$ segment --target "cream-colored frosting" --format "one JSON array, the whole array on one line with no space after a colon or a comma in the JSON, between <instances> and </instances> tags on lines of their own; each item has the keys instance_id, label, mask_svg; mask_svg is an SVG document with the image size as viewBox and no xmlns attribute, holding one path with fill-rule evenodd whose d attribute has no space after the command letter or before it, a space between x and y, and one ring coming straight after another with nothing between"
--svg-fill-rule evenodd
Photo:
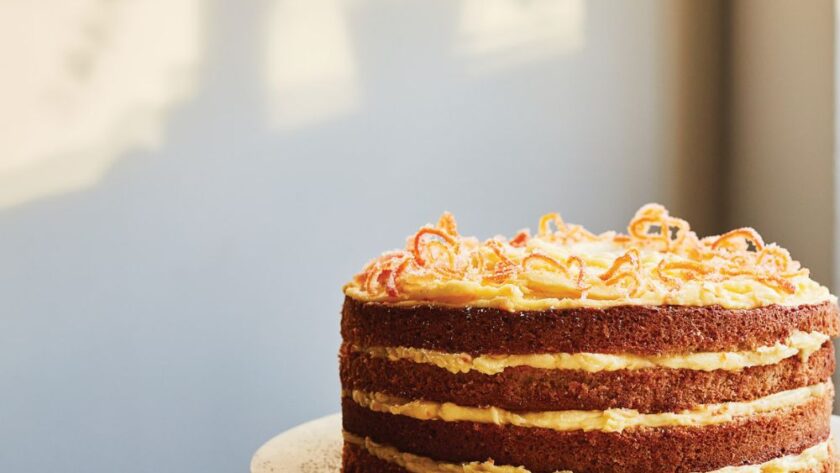
<instances>
[{"instance_id":1,"label":"cream-colored frosting","mask_svg":"<svg viewBox=\"0 0 840 473\"><path fill-rule=\"evenodd\" d=\"M367 437L363 438L345 431L344 436L345 441L363 448L372 455L384 461L395 464L412 473L530 473L530 470L520 466L497 465L491 460L483 462L474 462L455 464L436 461L430 458L402 452L392 447L376 443ZM729 467L722 468L708 473L788 473L814 471L830 459L831 454L830 439L807 449L799 454L780 457L761 464ZM555 473L573 473L567 470Z\"/></svg>"},{"instance_id":2,"label":"cream-colored frosting","mask_svg":"<svg viewBox=\"0 0 840 473\"><path fill-rule=\"evenodd\" d=\"M529 473L531 471L519 466L496 465L492 460L455 464L436 461L430 458L402 452L392 447L376 443L369 438L363 438L345 431L344 439L349 443L361 446L371 454L381 460L397 465L411 473ZM558 473L572 473L568 470L555 472Z\"/></svg>"},{"instance_id":3,"label":"cream-colored frosting","mask_svg":"<svg viewBox=\"0 0 840 473\"><path fill-rule=\"evenodd\" d=\"M413 289L406 298L393 300L387 297L373 297L353 285L345 286L345 294L359 301L388 303L398 307L409 307L432 303L439 306L496 308L513 311L533 311L578 308L605 308L626 305L649 305L710 306L717 305L729 309L748 309L772 305L796 306L836 301L827 288L818 284L806 276L797 276L790 281L796 286L796 293L790 294L777 292L758 282L746 279L738 279L716 282L690 281L682 285L678 291L672 291L654 283L647 284L636 297L599 298L599 292L589 292L579 297L541 297L539 293L527 290L518 284L488 285L478 281L464 281L442 280L426 281L415 286L405 284ZM522 276L524 284L541 285L547 290L544 294L563 293L567 288L562 281L551 281L556 277L548 273L541 274L535 273Z\"/></svg>"},{"instance_id":4,"label":"cream-colored frosting","mask_svg":"<svg viewBox=\"0 0 840 473\"><path fill-rule=\"evenodd\" d=\"M748 367L775 364L786 358L798 355L805 360L822 346L830 337L822 333L794 331L788 339L770 346L759 347L751 351L727 352L706 352L670 355L647 356L627 354L577 353L524 354L518 355L488 355L472 356L466 353L450 353L410 347L385 347L353 348L375 357L386 358L392 361L407 360L417 363L430 364L454 373L465 373L475 371L490 375L498 374L509 367L525 366L542 369L557 370L579 370L590 372L643 369L656 367L708 371L718 370L737 371Z\"/></svg>"},{"instance_id":5,"label":"cream-colored frosting","mask_svg":"<svg viewBox=\"0 0 840 473\"><path fill-rule=\"evenodd\" d=\"M509 310L540 310L585 307L597 308L624 305L643 305L720 306L733 309L754 308L776 304L790 306L836 301L827 288L810 279L808 271L791 259L787 251L773 244L765 245L753 229L739 229L723 235L699 239L684 221L670 216L662 206L649 205L642 208L630 223L628 236L610 232L595 236L578 226L565 224L555 216L541 223L540 233L532 237L507 240L501 236L484 242L458 234L453 218L446 214L437 225L423 227L409 241L406 249L389 252L374 260L344 288L346 295L357 300L401 306L424 304L499 308ZM659 228L670 228L675 236L651 234ZM546 222L556 222L556 231Z\"/></svg>"},{"instance_id":6,"label":"cream-colored frosting","mask_svg":"<svg viewBox=\"0 0 840 473\"><path fill-rule=\"evenodd\" d=\"M798 454L780 457L758 465L730 466L709 473L780 473L803 472L813 472L822 471L820 468L827 462L831 460L832 455L831 438L826 441L809 448Z\"/></svg>"},{"instance_id":7,"label":"cream-colored frosting","mask_svg":"<svg viewBox=\"0 0 840 473\"><path fill-rule=\"evenodd\" d=\"M572 410L533 412L515 412L495 407L481 407L461 406L450 402L443 403L421 400L408 400L382 393L371 393L355 390L347 394L358 404L373 411L405 416L421 420L440 420L448 422L462 421L547 429L562 431L580 430L587 431L621 432L626 429L642 427L699 426L726 423L738 417L754 415L804 404L813 399L833 394L833 387L830 382L781 392L750 401L700 405L680 412L642 413L636 410L619 408L597 411Z\"/></svg>"}]
</instances>

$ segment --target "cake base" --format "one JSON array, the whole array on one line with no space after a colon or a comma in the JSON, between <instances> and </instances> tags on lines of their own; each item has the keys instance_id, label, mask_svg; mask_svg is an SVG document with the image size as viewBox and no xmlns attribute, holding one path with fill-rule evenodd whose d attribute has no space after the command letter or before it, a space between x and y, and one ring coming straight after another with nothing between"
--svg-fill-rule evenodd
<instances>
[{"instance_id":1,"label":"cake base","mask_svg":"<svg viewBox=\"0 0 840 473\"><path fill-rule=\"evenodd\" d=\"M341 430L341 417L339 413L302 424L275 437L263 445L254 455L251 462L251 473L339 473L341 468L341 460L343 441ZM832 416L831 422L832 432L840 436L840 417ZM380 470L385 473L405 471L396 467L396 469ZM840 472L840 467L836 471Z\"/></svg>"}]
</instances>

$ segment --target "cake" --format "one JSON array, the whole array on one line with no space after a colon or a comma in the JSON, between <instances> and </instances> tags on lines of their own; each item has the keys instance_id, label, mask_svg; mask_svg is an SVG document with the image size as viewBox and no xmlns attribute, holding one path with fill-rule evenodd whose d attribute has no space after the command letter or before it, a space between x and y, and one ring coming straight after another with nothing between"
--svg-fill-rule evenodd
<instances>
[{"instance_id":1,"label":"cake","mask_svg":"<svg viewBox=\"0 0 840 473\"><path fill-rule=\"evenodd\" d=\"M779 245L765 243L755 229L743 228L700 239L684 220L672 216L660 204L642 206L628 225L627 234L609 232L596 235L553 214L544 215L534 236L524 229L511 238L495 237L484 241L460 235L454 218L448 213L408 238L405 249L387 252L369 262L344 288L341 328L340 368L344 438L343 467L344 473L387 473L720 472L833 472L833 447L829 426L834 390L830 379L835 366L833 342L839 327L837 300Z\"/></svg>"}]
</instances>

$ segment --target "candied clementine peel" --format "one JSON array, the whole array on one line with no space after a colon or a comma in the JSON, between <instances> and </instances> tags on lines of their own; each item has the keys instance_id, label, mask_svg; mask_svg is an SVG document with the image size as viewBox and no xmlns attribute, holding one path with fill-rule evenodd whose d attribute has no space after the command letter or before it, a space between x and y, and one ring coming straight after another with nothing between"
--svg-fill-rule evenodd
<instances>
[{"instance_id":1,"label":"candied clementine peel","mask_svg":"<svg viewBox=\"0 0 840 473\"><path fill-rule=\"evenodd\" d=\"M766 244L758 233L750 228L741 228L716 236L699 239L685 220L670 216L665 208L657 204L648 204L640 209L629 223L627 235L611 232L595 235L578 225L568 224L556 213L547 214L540 219L536 236L523 229L512 238L496 237L483 241L460 235L454 217L446 212L435 225L425 225L409 238L405 249L388 252L369 262L352 283L373 300L399 300L422 292L422 285L430 282L466 282L493 287L511 285L529 293L565 298L629 299L641 291L654 289L666 294L678 291L689 282L700 284L747 280L758 283L779 294L794 294L798 289L792 278L808 275L786 250L774 244Z\"/></svg>"}]
</instances>

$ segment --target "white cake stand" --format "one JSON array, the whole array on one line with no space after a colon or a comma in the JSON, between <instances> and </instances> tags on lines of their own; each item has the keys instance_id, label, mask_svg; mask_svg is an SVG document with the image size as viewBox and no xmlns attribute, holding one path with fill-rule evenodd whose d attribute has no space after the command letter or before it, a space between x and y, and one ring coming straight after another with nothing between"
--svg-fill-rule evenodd
<instances>
[{"instance_id":1,"label":"white cake stand","mask_svg":"<svg viewBox=\"0 0 840 473\"><path fill-rule=\"evenodd\" d=\"M251 473L336 473L340 472L342 440L341 414L333 414L297 426L277 436L270 440L257 450L251 461Z\"/></svg>"},{"instance_id":2,"label":"white cake stand","mask_svg":"<svg viewBox=\"0 0 840 473\"><path fill-rule=\"evenodd\" d=\"M271 439L256 452L251 461L251 473L339 473L340 466L342 442L340 414L333 414L298 426ZM840 432L840 417L832 415L832 432Z\"/></svg>"}]
</instances>

